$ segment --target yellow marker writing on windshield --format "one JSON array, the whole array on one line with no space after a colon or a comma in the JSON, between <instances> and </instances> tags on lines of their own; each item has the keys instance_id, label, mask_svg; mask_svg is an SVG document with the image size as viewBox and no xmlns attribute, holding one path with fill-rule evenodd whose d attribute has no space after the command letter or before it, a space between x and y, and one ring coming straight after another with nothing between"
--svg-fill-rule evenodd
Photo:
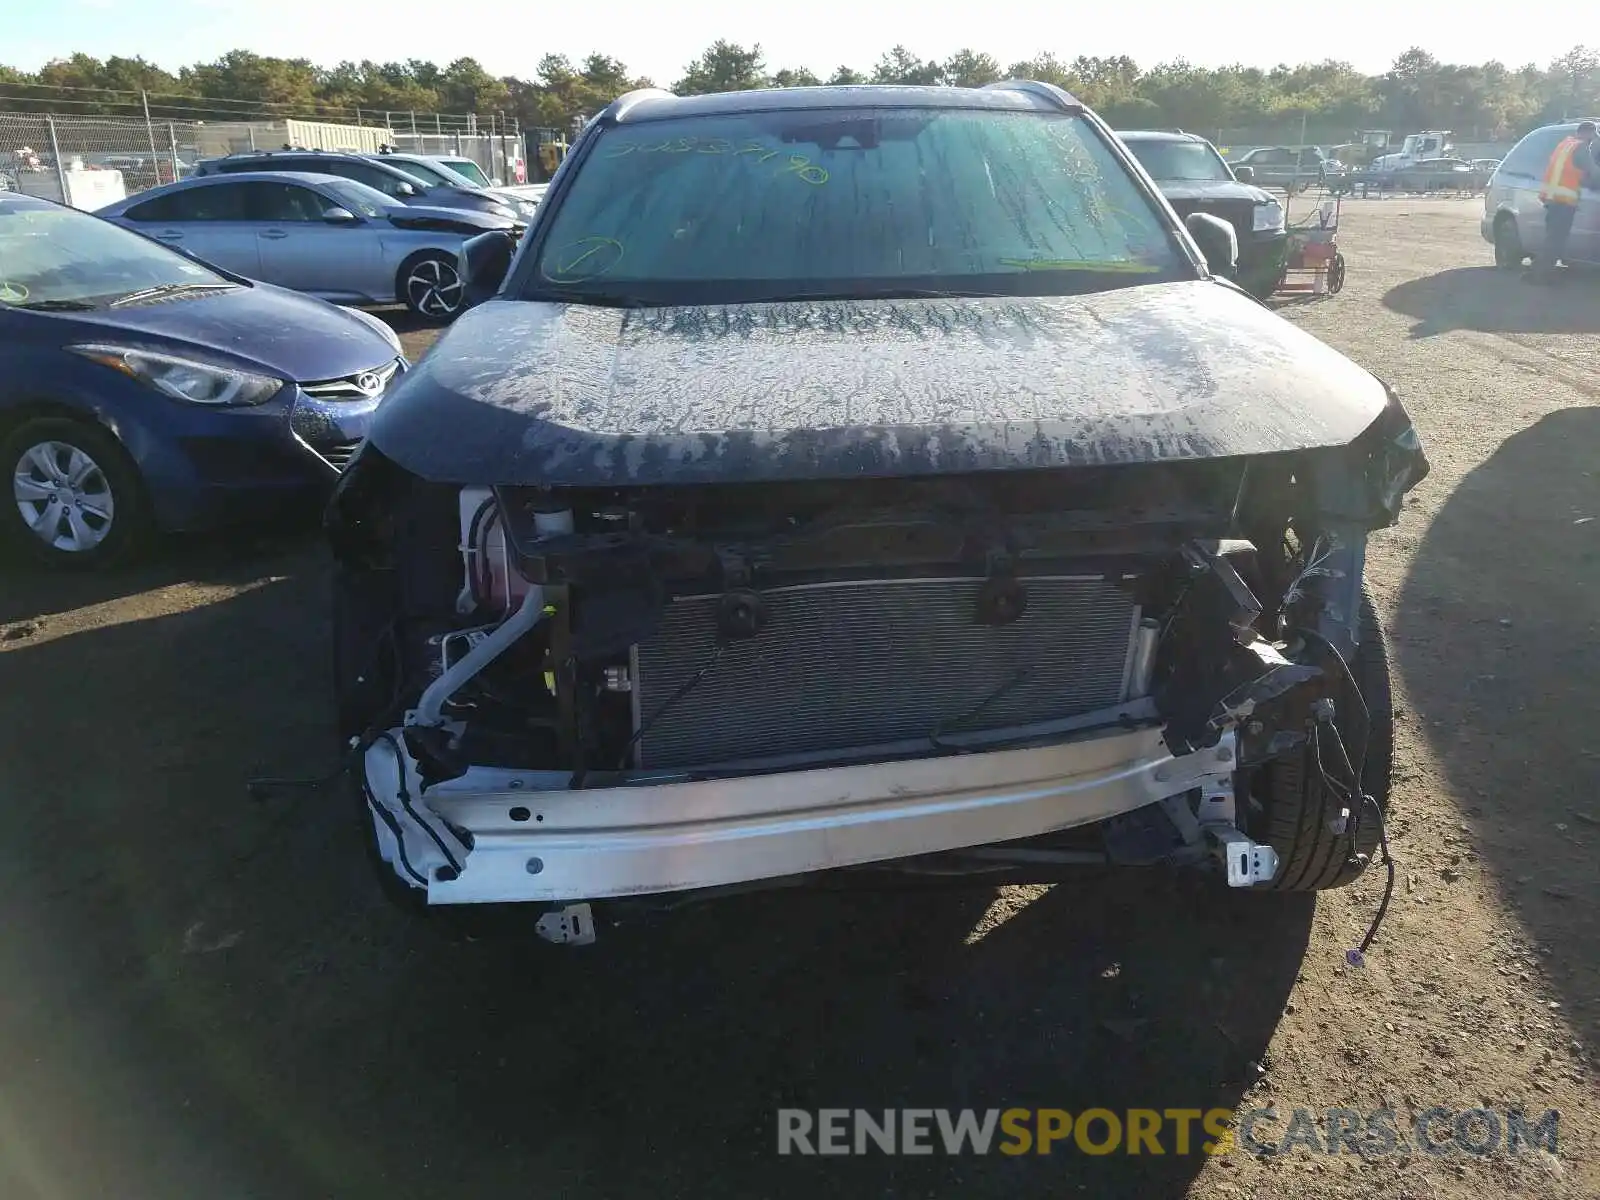
<instances>
[{"instance_id":1,"label":"yellow marker writing on windshield","mask_svg":"<svg viewBox=\"0 0 1600 1200\"><path fill-rule=\"evenodd\" d=\"M552 255L553 263L543 268L546 276L557 283L597 277L614 268L625 252L623 243L613 238L595 236L581 239L561 248L560 252ZM575 255L563 263L562 258L575 251Z\"/></svg>"},{"instance_id":2,"label":"yellow marker writing on windshield","mask_svg":"<svg viewBox=\"0 0 1600 1200\"><path fill-rule=\"evenodd\" d=\"M830 177L826 169L811 163L810 159L800 155L791 155L789 166L784 170L797 174L800 179L815 186L820 186L827 183Z\"/></svg>"}]
</instances>

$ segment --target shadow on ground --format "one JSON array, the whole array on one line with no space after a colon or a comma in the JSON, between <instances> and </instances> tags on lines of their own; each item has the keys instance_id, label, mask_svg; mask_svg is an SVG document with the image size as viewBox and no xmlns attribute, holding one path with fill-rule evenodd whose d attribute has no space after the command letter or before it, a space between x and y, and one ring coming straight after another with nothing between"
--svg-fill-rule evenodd
<instances>
[{"instance_id":1,"label":"shadow on ground","mask_svg":"<svg viewBox=\"0 0 1600 1200\"><path fill-rule=\"evenodd\" d=\"M318 539L316 515L311 514L259 526L156 538L138 559L125 567L92 571L50 569L36 566L10 546L0 544L0 627L7 627L118 600L178 584L238 585L281 570L288 560L312 555Z\"/></svg>"},{"instance_id":2,"label":"shadow on ground","mask_svg":"<svg viewBox=\"0 0 1600 1200\"><path fill-rule=\"evenodd\" d=\"M1510 439L1457 486L1420 544L1399 601L1394 623L1394 656L1426 732L1458 792L1469 797L1486 867L1502 882L1532 937L1553 951L1546 961L1569 1009L1600 997L1600 874L1595 865L1600 846L1600 757L1593 729L1600 708L1600 409L1585 407L1558 411ZM1600 1014L1592 1008L1579 1018L1595 1025Z\"/></svg>"},{"instance_id":3,"label":"shadow on ground","mask_svg":"<svg viewBox=\"0 0 1600 1200\"><path fill-rule=\"evenodd\" d=\"M1309 940L1311 898L1229 894L1209 880L1135 871L1060 884L982 935L992 890L770 895L729 900L608 929L601 943L574 953L501 939L468 941L389 909L366 870L349 801L327 786L248 803L243 784L252 773L315 772L329 765L323 572L313 566L191 611L20 643L0 651L0 768L12 831L0 848L9 901L0 932L0 972L26 985L0 990L0 1186L7 1197L253 1197L716 1196L916 1195L1141 1197L1179 1194L1201 1165L1199 1156L1089 1158L1063 1147L1050 1157L799 1159L775 1155L778 1107L1234 1107L1257 1071Z\"/></svg>"},{"instance_id":4,"label":"shadow on ground","mask_svg":"<svg viewBox=\"0 0 1600 1200\"><path fill-rule=\"evenodd\" d=\"M1590 334L1600 332L1600 273L1574 273L1547 287L1528 282L1520 272L1505 271L1490 266L1461 267L1406 281L1389 290L1383 298L1384 307L1416 321L1409 333L1414 340L1458 330L1498 333Z\"/></svg>"}]
</instances>

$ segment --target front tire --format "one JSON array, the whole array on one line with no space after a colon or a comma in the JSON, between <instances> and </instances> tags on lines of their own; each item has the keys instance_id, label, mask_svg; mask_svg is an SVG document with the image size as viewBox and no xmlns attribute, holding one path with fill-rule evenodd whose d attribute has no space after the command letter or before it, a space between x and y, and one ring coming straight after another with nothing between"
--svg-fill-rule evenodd
<instances>
[{"instance_id":1,"label":"front tire","mask_svg":"<svg viewBox=\"0 0 1600 1200\"><path fill-rule=\"evenodd\" d=\"M397 294L413 314L431 321L448 322L458 316L465 306L466 292L455 258L441 251L425 251L409 259L402 265L397 277Z\"/></svg>"},{"instance_id":2,"label":"front tire","mask_svg":"<svg viewBox=\"0 0 1600 1200\"><path fill-rule=\"evenodd\" d=\"M10 432L0 444L0 458L9 490L0 517L5 536L24 554L50 567L73 569L101 569L128 559L144 541L150 525L149 506L138 470L119 442L106 430L85 420L48 417L27 420Z\"/></svg>"},{"instance_id":3,"label":"front tire","mask_svg":"<svg viewBox=\"0 0 1600 1200\"><path fill-rule=\"evenodd\" d=\"M1263 810L1253 834L1277 850L1281 865L1277 876L1262 890L1319 891L1345 886L1360 876L1380 844L1380 815L1368 805L1358 814L1353 808L1346 833L1335 833L1333 826L1347 802L1324 783L1310 744L1268 765L1257 778L1255 792ZM1393 760L1393 713L1389 662L1385 638L1370 596L1363 591L1360 613L1360 645L1349 664L1371 717L1361 775L1363 788L1388 814ZM1332 690L1336 706L1336 721L1346 738L1360 731L1360 706L1343 679ZM1337 779L1343 775L1340 764L1328 764L1324 763Z\"/></svg>"},{"instance_id":4,"label":"front tire","mask_svg":"<svg viewBox=\"0 0 1600 1200\"><path fill-rule=\"evenodd\" d=\"M1507 215L1503 215L1496 220L1494 227L1494 250L1496 267L1507 270L1521 270L1527 257L1523 248L1514 218Z\"/></svg>"}]
</instances>

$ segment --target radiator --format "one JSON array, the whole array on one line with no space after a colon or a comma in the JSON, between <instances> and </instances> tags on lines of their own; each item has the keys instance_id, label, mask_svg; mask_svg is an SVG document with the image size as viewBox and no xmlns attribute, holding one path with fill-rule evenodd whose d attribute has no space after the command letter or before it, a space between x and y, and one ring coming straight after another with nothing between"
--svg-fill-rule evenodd
<instances>
[{"instance_id":1,"label":"radiator","mask_svg":"<svg viewBox=\"0 0 1600 1200\"><path fill-rule=\"evenodd\" d=\"M671 602L657 633L634 649L635 722L647 725L638 743L637 765L648 768L684 767L817 751L836 751L947 731L981 731L1073 716L1119 703L1124 698L1139 612L1131 596L1112 578L1097 576L1026 577L1027 606L1011 625L982 625L973 620L982 581L970 578L853 581L762 590L769 618L759 636L726 644L706 675L676 702L655 714L715 656L717 595L682 597Z\"/></svg>"}]
</instances>

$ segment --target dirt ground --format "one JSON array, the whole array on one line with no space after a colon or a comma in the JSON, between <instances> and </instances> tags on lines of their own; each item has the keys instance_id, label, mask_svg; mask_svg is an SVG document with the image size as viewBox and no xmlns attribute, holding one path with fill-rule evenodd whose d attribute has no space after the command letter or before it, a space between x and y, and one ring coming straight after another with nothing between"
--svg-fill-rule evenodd
<instances>
[{"instance_id":1,"label":"dirt ground","mask_svg":"<svg viewBox=\"0 0 1600 1200\"><path fill-rule=\"evenodd\" d=\"M0 852L0 1196L7 1200L368 1197L1007 1197L1594 1197L1600 1194L1600 1114L1593 1048L1600 1033L1600 752L1588 730L1600 703L1600 290L1600 281L1540 290L1490 268L1472 202L1383 200L1345 206L1349 284L1337 298L1286 305L1283 313L1390 380L1405 396L1435 465L1398 527L1376 538L1369 571L1392 641L1401 709L1392 831L1400 878L1391 915L1363 970L1343 965L1377 905L1383 872L1321 899L1230 894L1202 879L1131 871L1031 889L740 898L623 925L586 950L557 952L524 938L467 940L401 918L378 896L349 814L331 788L247 799L249 776L317 773L331 766L323 556L312 532L282 529L171 545L149 564L105 579L43 577L7 563L0 584L0 801L10 821ZM778 1158L777 1107L1250 1107L1397 1108L1512 1106L1560 1110L1558 1154L1359 1158L1315 1153L1139 1156Z\"/></svg>"}]
</instances>

